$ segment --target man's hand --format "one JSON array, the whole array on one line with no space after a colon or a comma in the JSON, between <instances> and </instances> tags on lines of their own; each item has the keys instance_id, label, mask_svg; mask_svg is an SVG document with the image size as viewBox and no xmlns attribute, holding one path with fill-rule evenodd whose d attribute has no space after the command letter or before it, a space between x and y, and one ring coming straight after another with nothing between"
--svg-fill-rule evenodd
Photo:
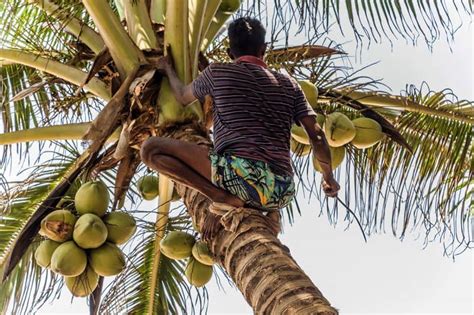
<instances>
[{"instance_id":1,"label":"man's hand","mask_svg":"<svg viewBox=\"0 0 474 315\"><path fill-rule=\"evenodd\" d=\"M167 55L160 58L155 65L156 69L162 74L168 76L172 69L173 70L174 69L171 55Z\"/></svg>"},{"instance_id":2,"label":"man's hand","mask_svg":"<svg viewBox=\"0 0 474 315\"><path fill-rule=\"evenodd\" d=\"M340 187L336 180L331 176L329 179L323 179L322 184L322 186L323 190L328 197L336 197L340 188Z\"/></svg>"}]
</instances>

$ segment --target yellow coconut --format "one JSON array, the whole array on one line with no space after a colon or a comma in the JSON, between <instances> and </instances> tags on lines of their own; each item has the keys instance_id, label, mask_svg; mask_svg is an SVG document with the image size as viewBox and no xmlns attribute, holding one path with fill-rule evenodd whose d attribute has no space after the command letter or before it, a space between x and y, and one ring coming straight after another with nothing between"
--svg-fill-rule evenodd
<instances>
[{"instance_id":1,"label":"yellow coconut","mask_svg":"<svg viewBox=\"0 0 474 315\"><path fill-rule=\"evenodd\" d=\"M353 124L349 118L345 115L341 113L336 112L327 116L325 121L324 128L326 137L328 142L330 146L335 147L339 147L344 145L352 141L355 136L355 128Z\"/></svg>"},{"instance_id":2,"label":"yellow coconut","mask_svg":"<svg viewBox=\"0 0 474 315\"><path fill-rule=\"evenodd\" d=\"M342 147L335 147L337 148L332 147L328 148L330 149L331 157L331 165L333 170L337 168L342 162L344 159L345 155L345 151L346 151L344 146L340 146ZM314 156L313 157L313 165L316 171L321 172L322 172L322 168L321 168L320 164Z\"/></svg>"},{"instance_id":3,"label":"yellow coconut","mask_svg":"<svg viewBox=\"0 0 474 315\"><path fill-rule=\"evenodd\" d=\"M195 242L194 236L184 232L180 231L170 231L160 242L160 249L163 254L169 258L177 260L187 258L191 256L193 246Z\"/></svg>"},{"instance_id":4,"label":"yellow coconut","mask_svg":"<svg viewBox=\"0 0 474 315\"><path fill-rule=\"evenodd\" d=\"M188 281L193 285L197 287L201 287L205 285L205 284L209 282L212 276L213 270L212 266L206 265L201 263L192 257L188 261L185 271L185 275Z\"/></svg>"},{"instance_id":5,"label":"yellow coconut","mask_svg":"<svg viewBox=\"0 0 474 315\"><path fill-rule=\"evenodd\" d=\"M50 240L43 240L37 248L34 256L36 261L38 265L44 268L50 268L51 258L54 252L61 243Z\"/></svg>"},{"instance_id":6,"label":"yellow coconut","mask_svg":"<svg viewBox=\"0 0 474 315\"><path fill-rule=\"evenodd\" d=\"M66 276L77 276L81 274L85 269L87 265L87 257L85 251L79 247L72 241L67 241L56 248L51 258L51 269L56 273Z\"/></svg>"},{"instance_id":7,"label":"yellow coconut","mask_svg":"<svg viewBox=\"0 0 474 315\"><path fill-rule=\"evenodd\" d=\"M148 200L152 200L156 198L159 194L158 186L159 184L159 180L157 176L153 175L148 175L140 178L137 183L137 187L139 192L143 199Z\"/></svg>"},{"instance_id":8,"label":"yellow coconut","mask_svg":"<svg viewBox=\"0 0 474 315\"><path fill-rule=\"evenodd\" d=\"M76 222L76 217L68 210L55 210L46 216L41 222L41 226L39 234L57 242L63 242L71 239L72 237L74 226Z\"/></svg>"},{"instance_id":9,"label":"yellow coconut","mask_svg":"<svg viewBox=\"0 0 474 315\"><path fill-rule=\"evenodd\" d=\"M318 94L318 90L316 86L313 83L308 80L300 80L298 82L308 102L311 106L312 108L316 108L317 106Z\"/></svg>"},{"instance_id":10,"label":"yellow coconut","mask_svg":"<svg viewBox=\"0 0 474 315\"><path fill-rule=\"evenodd\" d=\"M363 117L352 120L352 122L356 129L356 134L354 138L351 142L351 144L360 149L368 148L374 145L382 139L384 135L382 131L382 128L378 122L372 119L364 117Z\"/></svg>"},{"instance_id":11,"label":"yellow coconut","mask_svg":"<svg viewBox=\"0 0 474 315\"><path fill-rule=\"evenodd\" d=\"M298 142L292 138L291 140L290 138L290 150L298 156L304 156L308 155L311 151L311 145L305 145Z\"/></svg>"},{"instance_id":12,"label":"yellow coconut","mask_svg":"<svg viewBox=\"0 0 474 315\"><path fill-rule=\"evenodd\" d=\"M295 124L294 124L291 129L291 136L297 141L302 144L308 145L310 144L310 140L306 132L303 127L298 126Z\"/></svg>"},{"instance_id":13,"label":"yellow coconut","mask_svg":"<svg viewBox=\"0 0 474 315\"><path fill-rule=\"evenodd\" d=\"M94 291L98 284L99 276L92 268L88 266L84 272L80 275L75 277L64 277L65 283L70 292L76 297L85 297L89 295Z\"/></svg>"},{"instance_id":14,"label":"yellow coconut","mask_svg":"<svg viewBox=\"0 0 474 315\"><path fill-rule=\"evenodd\" d=\"M107 241L117 244L122 244L128 241L135 232L136 230L136 222L134 218L129 213L123 212L114 211L105 215L103 219L108 231Z\"/></svg>"},{"instance_id":15,"label":"yellow coconut","mask_svg":"<svg viewBox=\"0 0 474 315\"><path fill-rule=\"evenodd\" d=\"M205 265L207 265L212 266L214 263L211 252L210 251L206 243L202 241L197 241L194 245L192 249L192 255L196 260Z\"/></svg>"},{"instance_id":16,"label":"yellow coconut","mask_svg":"<svg viewBox=\"0 0 474 315\"><path fill-rule=\"evenodd\" d=\"M111 276L119 274L126 266L125 257L123 253L115 244L109 242L105 242L101 247L94 249L90 250L89 255L89 263L90 265L96 273L102 276Z\"/></svg>"},{"instance_id":17,"label":"yellow coconut","mask_svg":"<svg viewBox=\"0 0 474 315\"><path fill-rule=\"evenodd\" d=\"M84 249L96 248L102 245L106 241L108 233L107 228L103 221L99 217L94 214L90 213L86 213L79 218L76 223L73 234L73 238L77 245Z\"/></svg>"},{"instance_id":18,"label":"yellow coconut","mask_svg":"<svg viewBox=\"0 0 474 315\"><path fill-rule=\"evenodd\" d=\"M92 213L100 217L104 215L107 209L109 202L110 198L108 190L106 186L103 182L99 181L92 181L84 184L80 187L75 196L75 205L76 209L79 214Z\"/></svg>"}]
</instances>

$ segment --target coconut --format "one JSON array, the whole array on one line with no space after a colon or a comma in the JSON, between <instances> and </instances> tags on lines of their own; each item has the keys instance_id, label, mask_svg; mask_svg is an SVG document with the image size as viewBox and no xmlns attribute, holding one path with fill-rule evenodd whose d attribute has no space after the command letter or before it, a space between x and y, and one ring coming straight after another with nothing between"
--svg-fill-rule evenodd
<instances>
[{"instance_id":1,"label":"coconut","mask_svg":"<svg viewBox=\"0 0 474 315\"><path fill-rule=\"evenodd\" d=\"M317 107L318 93L318 89L313 83L308 80L300 80L298 82L308 102L311 106L312 108L316 108Z\"/></svg>"},{"instance_id":2,"label":"coconut","mask_svg":"<svg viewBox=\"0 0 474 315\"><path fill-rule=\"evenodd\" d=\"M372 119L364 117L363 117L352 120L352 122L356 129L356 135L350 143L359 149L368 148L374 145L382 139L383 135L382 128L378 122Z\"/></svg>"},{"instance_id":3,"label":"coconut","mask_svg":"<svg viewBox=\"0 0 474 315\"><path fill-rule=\"evenodd\" d=\"M123 252L114 244L109 242L105 242L101 247L94 249L90 250L89 257L89 261L90 265L94 270L97 273L102 276L111 276L119 274L126 266L125 259Z\"/></svg>"},{"instance_id":4,"label":"coconut","mask_svg":"<svg viewBox=\"0 0 474 315\"><path fill-rule=\"evenodd\" d=\"M90 213L86 213L79 218L76 223L73 234L73 238L76 243L82 248L87 249L96 248L102 245L106 241L108 232L107 233L107 228L103 221L99 217L94 214Z\"/></svg>"},{"instance_id":5,"label":"coconut","mask_svg":"<svg viewBox=\"0 0 474 315\"><path fill-rule=\"evenodd\" d=\"M92 268L88 266L84 272L80 275L75 277L66 277L64 278L66 286L75 297L84 297L90 295L94 291L98 284L99 276Z\"/></svg>"},{"instance_id":6,"label":"coconut","mask_svg":"<svg viewBox=\"0 0 474 315\"><path fill-rule=\"evenodd\" d=\"M298 156L305 156L309 154L311 150L311 145L305 145L300 143L293 139L290 139L290 150Z\"/></svg>"},{"instance_id":7,"label":"coconut","mask_svg":"<svg viewBox=\"0 0 474 315\"><path fill-rule=\"evenodd\" d=\"M125 212L121 212L113 211L115 212L108 213L103 219L108 231L107 241L117 244L122 244L128 241L133 234L135 233L136 229L136 222L134 218L129 214Z\"/></svg>"},{"instance_id":8,"label":"coconut","mask_svg":"<svg viewBox=\"0 0 474 315\"><path fill-rule=\"evenodd\" d=\"M195 242L195 237L187 233L180 231L170 231L160 242L160 249L163 254L169 258L178 260L186 258L191 256L193 246Z\"/></svg>"},{"instance_id":9,"label":"coconut","mask_svg":"<svg viewBox=\"0 0 474 315\"><path fill-rule=\"evenodd\" d=\"M316 119L317 122L320 127L322 128L325 122L326 118L325 116L321 114L317 114Z\"/></svg>"},{"instance_id":10,"label":"coconut","mask_svg":"<svg viewBox=\"0 0 474 315\"><path fill-rule=\"evenodd\" d=\"M206 243L202 241L197 241L194 245L192 249L192 255L196 260L205 265L207 265L212 266L214 263L211 252L210 251Z\"/></svg>"},{"instance_id":11,"label":"coconut","mask_svg":"<svg viewBox=\"0 0 474 315\"><path fill-rule=\"evenodd\" d=\"M75 196L75 205L76 209L79 214L92 213L100 217L104 215L107 209L110 198L108 190L104 183L100 181L95 181L91 182L88 182L82 185L77 192Z\"/></svg>"},{"instance_id":12,"label":"coconut","mask_svg":"<svg viewBox=\"0 0 474 315\"><path fill-rule=\"evenodd\" d=\"M63 242L72 239L73 229L76 222L76 218L70 211L62 209L64 210L56 210L47 215L41 222L41 227L39 233L40 235L45 236L52 240L59 242Z\"/></svg>"},{"instance_id":13,"label":"coconut","mask_svg":"<svg viewBox=\"0 0 474 315\"><path fill-rule=\"evenodd\" d=\"M303 127L298 126L295 124L294 124L291 129L291 136L297 141L302 144L308 145L310 144L310 140L306 132Z\"/></svg>"},{"instance_id":14,"label":"coconut","mask_svg":"<svg viewBox=\"0 0 474 315\"><path fill-rule=\"evenodd\" d=\"M353 124L348 117L341 113L336 112L327 116L324 126L325 134L328 142L330 146L335 147L339 147L350 142L355 136L355 128Z\"/></svg>"},{"instance_id":15,"label":"coconut","mask_svg":"<svg viewBox=\"0 0 474 315\"><path fill-rule=\"evenodd\" d=\"M61 243L56 242L51 240L43 240L37 248L34 255L36 263L40 266L44 268L50 268L51 258L53 254L56 249Z\"/></svg>"},{"instance_id":16,"label":"coconut","mask_svg":"<svg viewBox=\"0 0 474 315\"><path fill-rule=\"evenodd\" d=\"M185 274L186 277L191 284L197 287L201 287L208 283L212 276L213 269L212 266L206 265L201 263L192 257L191 257L186 265Z\"/></svg>"},{"instance_id":17,"label":"coconut","mask_svg":"<svg viewBox=\"0 0 474 315\"><path fill-rule=\"evenodd\" d=\"M87 265L87 257L85 251L80 248L72 241L67 241L56 248L51 258L51 269L56 273L66 276L77 276L81 274L85 269Z\"/></svg>"},{"instance_id":18,"label":"coconut","mask_svg":"<svg viewBox=\"0 0 474 315\"><path fill-rule=\"evenodd\" d=\"M344 146L340 146L342 147L329 147L331 155L331 165L333 170L337 168L342 162L344 159L345 155L345 151L346 151ZM313 158L313 165L316 171L322 172L322 168L321 168L320 164L314 156Z\"/></svg>"},{"instance_id":19,"label":"coconut","mask_svg":"<svg viewBox=\"0 0 474 315\"><path fill-rule=\"evenodd\" d=\"M157 176L153 175L148 175L140 178L137 183L137 187L139 192L143 199L148 200L152 200L156 198L159 194L158 186L159 184L159 180Z\"/></svg>"}]
</instances>

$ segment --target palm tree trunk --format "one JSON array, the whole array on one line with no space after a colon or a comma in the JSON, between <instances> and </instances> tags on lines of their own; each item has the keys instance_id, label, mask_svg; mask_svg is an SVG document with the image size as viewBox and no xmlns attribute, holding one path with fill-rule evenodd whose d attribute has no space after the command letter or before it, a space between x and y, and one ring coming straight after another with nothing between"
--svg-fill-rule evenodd
<instances>
[{"instance_id":1,"label":"palm tree trunk","mask_svg":"<svg viewBox=\"0 0 474 315\"><path fill-rule=\"evenodd\" d=\"M217 263L221 265L234 282L256 314L325 314L329 315L338 314L337 310L330 306L329 302L298 265L292 257L286 247L280 242L271 229L271 225L266 216L256 212L243 219L235 232L221 230L212 241L208 244L215 257ZM189 213L197 226L201 227L208 212L209 200L198 192L180 185L176 185L178 193L182 196ZM174 138L207 146L212 146L205 132L198 124L192 125L187 124L173 131L165 131L166 135Z\"/></svg>"}]
</instances>

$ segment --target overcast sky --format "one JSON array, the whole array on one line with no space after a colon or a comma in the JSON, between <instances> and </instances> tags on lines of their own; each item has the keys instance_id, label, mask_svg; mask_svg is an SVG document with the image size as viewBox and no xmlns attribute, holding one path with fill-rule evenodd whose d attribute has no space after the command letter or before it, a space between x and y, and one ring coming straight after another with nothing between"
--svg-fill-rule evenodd
<instances>
[{"instance_id":1,"label":"overcast sky","mask_svg":"<svg viewBox=\"0 0 474 315\"><path fill-rule=\"evenodd\" d=\"M415 239L417 234L411 234L402 242L390 235L373 235L365 244L356 225L344 232L344 223L335 228L329 225L326 216L318 217L315 205L304 203L302 217L297 217L294 226L286 226L281 239L291 250L292 255L328 299L344 314L380 314L384 313L417 314L472 314L473 279L472 252L461 255L454 262L449 258L443 257L441 244L433 243L423 250L422 239ZM372 45L370 49L362 51L362 59L353 62L356 68L377 61L381 62L363 72L373 78L380 78L396 92L402 90L408 82L419 86L424 81L428 82L431 88L437 90L449 87L461 98L473 99L472 26L466 25L458 32L451 52L444 42L437 42L432 53L421 43L415 48L398 41L392 49L388 44ZM219 289L213 279L208 287L210 298L209 314L252 314L240 292L225 286L225 292ZM85 299L76 299L70 305L70 293L64 292L61 299L43 308L41 314L86 314L88 310ZM347 43L343 48L348 52L354 51L354 43Z\"/></svg>"}]
</instances>

